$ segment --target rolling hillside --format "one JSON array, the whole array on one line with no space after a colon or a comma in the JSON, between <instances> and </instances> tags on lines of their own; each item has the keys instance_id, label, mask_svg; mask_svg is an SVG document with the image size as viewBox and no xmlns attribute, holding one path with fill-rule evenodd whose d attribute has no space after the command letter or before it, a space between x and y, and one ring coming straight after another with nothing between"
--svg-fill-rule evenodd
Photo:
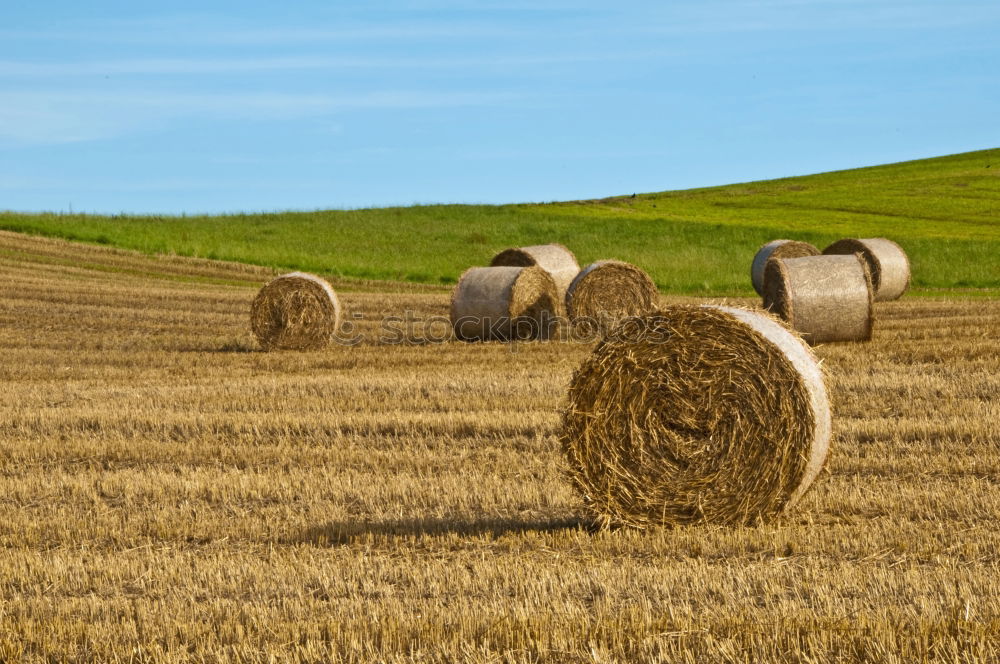
<instances>
[{"instance_id":1,"label":"rolling hillside","mask_svg":"<svg viewBox=\"0 0 1000 664\"><path fill-rule=\"evenodd\" d=\"M777 236L805 240L821 246L840 237L888 236L898 241L911 255L916 289L1000 289L1000 148L938 158L808 176L700 189L547 204L481 205L435 205L398 208L175 217L0 213L0 229L116 246L148 252L239 261L282 269L303 269L330 276L449 284L469 265L485 264L497 250L510 246L557 241L574 249L582 265L597 258L619 258L643 266L665 292L703 294L751 294L746 270L757 246Z\"/></svg>"}]
</instances>

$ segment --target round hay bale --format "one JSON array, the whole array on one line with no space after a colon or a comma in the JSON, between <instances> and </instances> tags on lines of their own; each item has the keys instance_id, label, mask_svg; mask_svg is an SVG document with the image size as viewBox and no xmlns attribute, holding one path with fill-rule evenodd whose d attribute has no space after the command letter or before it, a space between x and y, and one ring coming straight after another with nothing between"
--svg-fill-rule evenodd
<instances>
[{"instance_id":1,"label":"round hay bale","mask_svg":"<svg viewBox=\"0 0 1000 664\"><path fill-rule=\"evenodd\" d=\"M779 239L767 243L760 247L754 257L751 267L751 278L753 287L759 295L763 294L764 271L767 261L771 258L795 258L819 255L821 253L818 248L809 243L784 239Z\"/></svg>"},{"instance_id":2,"label":"round hay bale","mask_svg":"<svg viewBox=\"0 0 1000 664\"><path fill-rule=\"evenodd\" d=\"M339 326L341 310L337 296L329 284L322 278L299 271L276 277L260 289L251 306L251 324L253 333L264 350L311 350L323 348L328 344Z\"/></svg>"},{"instance_id":3,"label":"round hay bale","mask_svg":"<svg viewBox=\"0 0 1000 664\"><path fill-rule=\"evenodd\" d=\"M864 258L858 254L771 259L766 265L764 279L763 307L785 321L811 344L842 341L867 341L871 339L874 322L873 297L869 271Z\"/></svg>"},{"instance_id":4,"label":"round hay bale","mask_svg":"<svg viewBox=\"0 0 1000 664\"><path fill-rule=\"evenodd\" d=\"M520 340L549 338L557 321L557 289L552 279L544 269L536 267L473 267L464 272L452 294L450 311L452 325L457 338L464 340Z\"/></svg>"},{"instance_id":5,"label":"round hay bale","mask_svg":"<svg viewBox=\"0 0 1000 664\"><path fill-rule=\"evenodd\" d=\"M517 248L510 248L500 252L494 256L491 262L490 266L511 266L524 267L537 266L549 273L557 287L559 299L558 304L562 303L567 289L572 281L581 270L573 253L562 244L553 243L544 245L536 245Z\"/></svg>"},{"instance_id":6,"label":"round hay bale","mask_svg":"<svg viewBox=\"0 0 1000 664\"><path fill-rule=\"evenodd\" d=\"M636 266L625 262L614 260L601 260L588 265L573 280L567 290L565 300L567 314L576 327L588 332L595 331L607 332L618 320L627 316L640 316L653 310L658 303L659 293L655 284L648 274Z\"/></svg>"},{"instance_id":7,"label":"round hay bale","mask_svg":"<svg viewBox=\"0 0 1000 664\"><path fill-rule=\"evenodd\" d=\"M864 239L842 239L825 248L822 254L835 255L860 253L867 263L871 276L875 301L888 301L898 299L907 289L911 280L910 264L906 253L897 243L885 238L868 238Z\"/></svg>"},{"instance_id":8,"label":"round hay bale","mask_svg":"<svg viewBox=\"0 0 1000 664\"><path fill-rule=\"evenodd\" d=\"M826 462L831 432L831 412L821 370L809 347L779 322L769 315L725 306L670 306L640 318L628 319L611 331L573 375L559 439L568 462L570 478L601 525L651 526L696 523L748 524L769 519L795 503L807 490Z\"/></svg>"}]
</instances>

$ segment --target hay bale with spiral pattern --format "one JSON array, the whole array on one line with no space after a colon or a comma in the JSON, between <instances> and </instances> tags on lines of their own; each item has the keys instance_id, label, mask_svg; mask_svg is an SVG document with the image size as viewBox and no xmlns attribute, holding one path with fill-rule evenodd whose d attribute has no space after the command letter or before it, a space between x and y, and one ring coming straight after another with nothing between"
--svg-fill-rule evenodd
<instances>
[{"instance_id":1,"label":"hay bale with spiral pattern","mask_svg":"<svg viewBox=\"0 0 1000 664\"><path fill-rule=\"evenodd\" d=\"M867 341L871 339L874 325L873 291L866 261L860 254L846 255L825 255L797 258L781 258L769 260L765 269L763 307L785 321L811 344L846 341Z\"/></svg>"},{"instance_id":2,"label":"hay bale with spiral pattern","mask_svg":"<svg viewBox=\"0 0 1000 664\"><path fill-rule=\"evenodd\" d=\"M251 328L263 350L316 350L328 345L339 326L341 309L338 298L329 284L320 277L308 273L294 272L276 277L260 289L251 306Z\"/></svg>"},{"instance_id":3,"label":"hay bale with spiral pattern","mask_svg":"<svg viewBox=\"0 0 1000 664\"><path fill-rule=\"evenodd\" d=\"M517 248L510 248L496 254L491 262L490 266L511 266L524 267L537 266L548 272L557 286L558 296L558 304L562 304L567 289L572 281L580 271L575 255L564 245L556 243L541 245L535 245Z\"/></svg>"},{"instance_id":4,"label":"hay bale with spiral pattern","mask_svg":"<svg viewBox=\"0 0 1000 664\"><path fill-rule=\"evenodd\" d=\"M823 250L824 255L836 255L860 253L866 261L871 275L875 301L890 301L900 298L907 289L911 278L910 266L907 254L897 243L885 238L867 238L863 239L842 239L830 245Z\"/></svg>"},{"instance_id":5,"label":"hay bale with spiral pattern","mask_svg":"<svg viewBox=\"0 0 1000 664\"><path fill-rule=\"evenodd\" d=\"M567 313L574 326L584 332L606 332L622 318L630 316L640 316L653 310L658 305L659 293L655 284L646 272L634 265L616 260L602 260L590 264L579 273L567 289L565 303Z\"/></svg>"},{"instance_id":6,"label":"hay bale with spiral pattern","mask_svg":"<svg viewBox=\"0 0 1000 664\"><path fill-rule=\"evenodd\" d=\"M763 294L763 285L764 271L767 261L771 258L794 258L820 255L820 250L811 244L805 242L782 239L767 242L757 250L751 265L751 279L753 287L759 295Z\"/></svg>"},{"instance_id":7,"label":"hay bale with spiral pattern","mask_svg":"<svg viewBox=\"0 0 1000 664\"><path fill-rule=\"evenodd\" d=\"M823 377L816 358L802 340L768 314L720 306L671 306L618 325L580 366L573 377L559 438L568 463L570 478L600 525L656 526L694 523L747 524L768 520L797 503L826 463L831 432L831 414Z\"/></svg>"},{"instance_id":8,"label":"hay bale with spiral pattern","mask_svg":"<svg viewBox=\"0 0 1000 664\"><path fill-rule=\"evenodd\" d=\"M452 325L457 338L468 341L548 339L554 331L557 320L557 288L549 274L540 267L501 267L473 267L464 272L452 294L450 313Z\"/></svg>"}]
</instances>

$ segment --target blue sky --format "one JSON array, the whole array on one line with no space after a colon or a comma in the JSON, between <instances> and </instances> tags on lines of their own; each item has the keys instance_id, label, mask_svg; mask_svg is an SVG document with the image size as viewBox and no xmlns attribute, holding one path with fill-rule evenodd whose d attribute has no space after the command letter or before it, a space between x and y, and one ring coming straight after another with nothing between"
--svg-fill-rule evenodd
<instances>
[{"instance_id":1,"label":"blue sky","mask_svg":"<svg viewBox=\"0 0 1000 664\"><path fill-rule=\"evenodd\" d=\"M995 0L713 0L623 3L410 1L370 2L82 2L4 0L0 5L0 210L185 213L360 207L418 203L549 201L693 187L824 171L1000 146L1000 3Z\"/></svg>"}]
</instances>

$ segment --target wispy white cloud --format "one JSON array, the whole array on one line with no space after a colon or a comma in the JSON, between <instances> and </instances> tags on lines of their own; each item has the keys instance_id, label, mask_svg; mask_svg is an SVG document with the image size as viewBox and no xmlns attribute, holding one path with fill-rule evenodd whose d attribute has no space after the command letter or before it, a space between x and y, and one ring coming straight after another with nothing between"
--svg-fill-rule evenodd
<instances>
[{"instance_id":1,"label":"wispy white cloud","mask_svg":"<svg viewBox=\"0 0 1000 664\"><path fill-rule=\"evenodd\" d=\"M324 115L359 109L409 109L455 107L503 103L515 98L514 94L501 92L438 92L382 91L345 95L262 93L198 93L62 91L0 91L0 141L18 144L60 144L105 139L137 132L145 128L159 126L183 117L251 119L276 119Z\"/></svg>"},{"instance_id":2,"label":"wispy white cloud","mask_svg":"<svg viewBox=\"0 0 1000 664\"><path fill-rule=\"evenodd\" d=\"M379 24L336 21L326 21L327 25L272 25L264 27L252 24L234 25L231 21L199 16L194 17L151 18L134 21L101 20L80 22L59 28L0 29L0 39L34 41L107 42L129 44L203 44L216 46L267 45L318 43L326 45L386 42L414 42L465 39L473 40L515 38L537 33L544 28L522 25L498 24L494 22L442 20L432 21L398 21Z\"/></svg>"},{"instance_id":3,"label":"wispy white cloud","mask_svg":"<svg viewBox=\"0 0 1000 664\"><path fill-rule=\"evenodd\" d=\"M36 191L59 190L131 192L184 191L213 191L221 189L255 189L262 190L317 189L330 184L328 179L292 177L278 180L274 178L190 177L172 177L140 178L125 180L118 176L97 177L91 176L65 176L61 177L21 176L0 173L0 191Z\"/></svg>"},{"instance_id":4,"label":"wispy white cloud","mask_svg":"<svg viewBox=\"0 0 1000 664\"><path fill-rule=\"evenodd\" d=\"M0 60L0 76L13 77L103 76L122 75L202 75L301 70L402 69L461 69L475 67L508 67L568 64L610 61L647 60L665 57L674 53L662 49L655 51L637 51L510 55L459 57L409 57L327 56L318 55L253 58L173 58L108 60L81 62L36 62Z\"/></svg>"},{"instance_id":5,"label":"wispy white cloud","mask_svg":"<svg viewBox=\"0 0 1000 664\"><path fill-rule=\"evenodd\" d=\"M1000 5L993 1L975 0L948 5L937 2L915 2L911 0L757 0L720 1L685 4L668 4L650 14L642 24L634 27L636 33L672 34L857 30L905 30L950 28L1000 23Z\"/></svg>"},{"instance_id":6,"label":"wispy white cloud","mask_svg":"<svg viewBox=\"0 0 1000 664\"><path fill-rule=\"evenodd\" d=\"M0 107L17 107L25 104L49 107L86 105L144 107L187 112L229 112L244 109L250 111L306 113L329 110L367 108L411 108L477 105L512 99L514 94L504 92L436 92L414 91L379 91L344 95L324 94L260 93L177 93L153 91L118 91L110 92L86 91L0 92Z\"/></svg>"},{"instance_id":7,"label":"wispy white cloud","mask_svg":"<svg viewBox=\"0 0 1000 664\"><path fill-rule=\"evenodd\" d=\"M698 2L627 5L613 8L598 5L588 8L577 2L429 2L421 1L379 5L380 21L360 20L355 16L332 12L311 24L279 23L263 25L250 19L235 23L231 17L208 13L162 15L133 19L102 18L65 22L57 27L0 29L0 40L15 40L135 44L232 46L372 44L429 43L459 40L475 41L537 38L564 41L607 34L718 34L765 31L867 29L890 30L973 26L1000 22L1000 6L993 0L958 0L949 4L934 0L703 0ZM523 20L526 13L544 16L535 20ZM503 20L508 15L520 15L521 20Z\"/></svg>"}]
</instances>

